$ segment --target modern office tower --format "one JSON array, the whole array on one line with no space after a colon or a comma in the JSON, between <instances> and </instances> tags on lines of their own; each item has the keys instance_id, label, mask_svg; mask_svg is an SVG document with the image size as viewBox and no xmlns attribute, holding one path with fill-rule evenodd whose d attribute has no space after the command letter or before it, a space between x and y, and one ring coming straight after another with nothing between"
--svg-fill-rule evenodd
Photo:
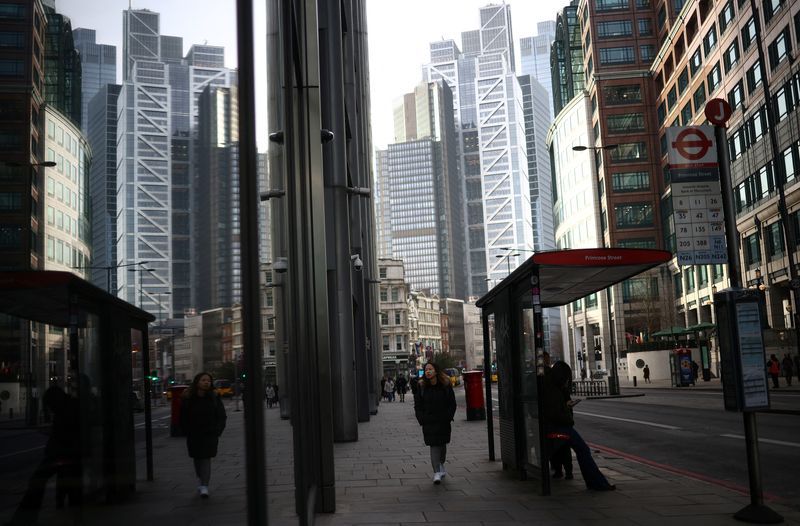
<instances>
[{"instance_id":1,"label":"modern office tower","mask_svg":"<svg viewBox=\"0 0 800 526\"><path fill-rule=\"evenodd\" d=\"M548 91L531 75L521 75L518 79L523 96L523 109L525 121L525 134L531 210L531 223L533 235L533 250L539 252L555 249L555 236L553 216L553 203L551 161L547 146L547 133L551 122ZM560 356L562 347L560 309L543 310L544 334L545 346L554 358ZM522 252L522 260L527 259L531 254Z\"/></svg>"},{"instance_id":2,"label":"modern office tower","mask_svg":"<svg viewBox=\"0 0 800 526\"><path fill-rule=\"evenodd\" d=\"M194 193L194 210L203 212L194 214L194 229L196 261L194 262L195 282L204 284L195 293L195 304L200 311L241 302L241 234L239 209L238 130L238 94L236 88L207 86L200 96L198 107L199 113L195 153L196 177L196 189Z\"/></svg>"},{"instance_id":3,"label":"modern office tower","mask_svg":"<svg viewBox=\"0 0 800 526\"><path fill-rule=\"evenodd\" d=\"M488 288L487 281L504 277L523 260L524 256L509 256L505 248L533 251L524 126L522 93L514 72L514 54L509 5L486 6L480 10L481 29L462 33L465 48L470 52L463 54L453 40L431 43L431 62L423 67L427 80L444 80L452 89L461 156L461 176L465 185L470 295L482 295Z\"/></svg>"},{"instance_id":4,"label":"modern office tower","mask_svg":"<svg viewBox=\"0 0 800 526\"><path fill-rule=\"evenodd\" d=\"M44 9L40 0L24 4L2 0L0 4L4 14L0 22L0 30L16 36L13 44L3 48L4 73L0 75L0 124L4 163L0 163L0 186L10 204L0 209L0 268L7 270L38 270L44 267L41 227L42 217L41 197L44 190L43 168L35 165L41 162L43 136L39 136L40 116L44 110L45 18ZM11 359L4 343L0 343L0 363L20 363L19 358ZM12 348L11 353L19 353L19 348ZM19 163L15 167L8 163Z\"/></svg>"},{"instance_id":5,"label":"modern office tower","mask_svg":"<svg viewBox=\"0 0 800 526\"><path fill-rule=\"evenodd\" d=\"M114 84L104 84L88 103L86 132L92 152L92 160L89 176L89 182L91 201L92 255L90 281L95 285L113 294L117 291L117 274L113 269L117 262L116 251L117 228L116 224L117 216L117 107L121 86Z\"/></svg>"},{"instance_id":6,"label":"modern office tower","mask_svg":"<svg viewBox=\"0 0 800 526\"><path fill-rule=\"evenodd\" d=\"M259 209L259 262L261 266L270 264L272 260L270 218L271 214L269 200L261 201ZM260 194L266 192L270 187L268 168L268 161L266 153L258 153L258 164L257 168Z\"/></svg>"},{"instance_id":7,"label":"modern office tower","mask_svg":"<svg viewBox=\"0 0 800 526\"><path fill-rule=\"evenodd\" d=\"M55 108L80 126L81 120L81 60L73 38L71 23L69 18L56 12L54 7L46 3L44 9L47 20L45 51L45 65L44 69L45 79L44 95L46 103Z\"/></svg>"},{"instance_id":8,"label":"modern office tower","mask_svg":"<svg viewBox=\"0 0 800 526\"><path fill-rule=\"evenodd\" d=\"M391 257L392 251L391 218L391 205L390 182L388 170L388 150L375 150L375 168L373 186L375 189L375 208L377 243L377 249L378 257L385 258Z\"/></svg>"},{"instance_id":9,"label":"modern office tower","mask_svg":"<svg viewBox=\"0 0 800 526\"><path fill-rule=\"evenodd\" d=\"M103 86L116 83L116 46L96 43L96 31L92 29L77 28L73 32L73 38L80 57L82 71L81 84L81 129L88 134L88 109L89 103L95 95Z\"/></svg>"},{"instance_id":10,"label":"modern office tower","mask_svg":"<svg viewBox=\"0 0 800 526\"><path fill-rule=\"evenodd\" d=\"M580 23L577 17L578 0L573 0L557 14L555 34L550 57L550 66L552 78L553 117L557 116L561 111L573 98L581 93L585 86L585 75L583 45Z\"/></svg>"},{"instance_id":11,"label":"modern office tower","mask_svg":"<svg viewBox=\"0 0 800 526\"><path fill-rule=\"evenodd\" d=\"M127 231L118 233L118 262L126 264L148 261L147 267L154 270L138 274L122 269L118 272L122 297L138 304L138 286L142 286L143 307L152 313L162 311L174 318L194 307L194 261L192 228L193 174L195 170L193 134L197 126L199 97L207 85L231 86L233 73L220 65L224 58L223 49L216 46L195 46L182 58L183 39L160 34L158 13L145 10L125 10L123 18L124 83L120 97L119 139L126 149L119 152L121 174L125 175L125 181L118 181L119 225L125 225Z\"/></svg>"},{"instance_id":12,"label":"modern office tower","mask_svg":"<svg viewBox=\"0 0 800 526\"><path fill-rule=\"evenodd\" d=\"M521 67L518 73L522 75L529 75L538 81L546 90L548 94L548 106L551 118L554 114L553 109L552 77L550 60L551 46L555 38L556 26L556 21L545 21L537 23L537 32L536 36L525 37L520 40Z\"/></svg>"},{"instance_id":13,"label":"modern office tower","mask_svg":"<svg viewBox=\"0 0 800 526\"><path fill-rule=\"evenodd\" d=\"M457 152L452 96L449 87L443 82L423 82L416 87L414 93L403 96L395 107L396 136L406 140L388 146L388 169L392 257L403 259L407 279L413 290L427 290L439 295L461 297L465 294L464 252L462 188L458 177Z\"/></svg>"},{"instance_id":14,"label":"modern office tower","mask_svg":"<svg viewBox=\"0 0 800 526\"><path fill-rule=\"evenodd\" d=\"M766 354L797 354L798 289L791 284L797 275L799 229L800 167L800 115L797 96L800 83L797 60L799 4L795 2L759 2L754 13L749 2L729 2L716 4L687 4L663 29L659 23L658 36L669 35L671 39L661 47L651 69L656 95L655 106L659 138L664 152L666 127L705 124L705 104L711 99L727 99L733 112L727 123L727 143L737 237L741 244L741 286L761 290L765 308L767 327L763 331ZM708 322L717 323L713 305L713 293L728 286L728 265L702 265L678 266L674 260L670 265L675 299L671 315L678 325L689 327ZM674 251L676 247L675 228L670 194L665 192L662 202L664 247ZM719 346L714 337L712 343L710 370L718 374ZM667 176L667 158L661 155L659 163Z\"/></svg>"}]
</instances>

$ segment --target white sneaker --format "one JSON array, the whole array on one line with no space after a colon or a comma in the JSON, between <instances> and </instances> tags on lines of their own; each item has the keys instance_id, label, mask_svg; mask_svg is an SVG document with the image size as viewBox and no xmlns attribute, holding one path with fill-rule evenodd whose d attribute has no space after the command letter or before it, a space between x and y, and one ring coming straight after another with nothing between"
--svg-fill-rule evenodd
<instances>
[{"instance_id":1,"label":"white sneaker","mask_svg":"<svg viewBox=\"0 0 800 526\"><path fill-rule=\"evenodd\" d=\"M202 485L198 487L198 490L201 498L204 499L208 499L209 497L208 487Z\"/></svg>"},{"instance_id":2,"label":"white sneaker","mask_svg":"<svg viewBox=\"0 0 800 526\"><path fill-rule=\"evenodd\" d=\"M439 473L442 479L447 475L447 473L443 464L440 464L439 469Z\"/></svg>"},{"instance_id":3,"label":"white sneaker","mask_svg":"<svg viewBox=\"0 0 800 526\"><path fill-rule=\"evenodd\" d=\"M433 481L435 485L439 485L441 483L442 475L442 474L438 472L433 475Z\"/></svg>"}]
</instances>

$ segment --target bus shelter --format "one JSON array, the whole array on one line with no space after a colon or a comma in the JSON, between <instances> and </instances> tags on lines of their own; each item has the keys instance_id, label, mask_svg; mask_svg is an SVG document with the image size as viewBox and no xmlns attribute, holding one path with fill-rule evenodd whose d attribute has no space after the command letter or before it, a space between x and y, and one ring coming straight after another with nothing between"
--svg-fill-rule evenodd
<instances>
[{"instance_id":1,"label":"bus shelter","mask_svg":"<svg viewBox=\"0 0 800 526\"><path fill-rule=\"evenodd\" d=\"M135 491L136 461L133 410L133 387L134 365L140 366L144 378L149 370L148 325L155 317L68 272L44 271L8 271L0 273L0 357L5 365L0 376L0 397L3 401L3 418L6 424L0 431L13 430L14 436L29 436L32 441L45 430L51 438L60 432L60 441L79 445L70 460L76 464L74 480L70 481L83 502L95 500L114 501L123 499ZM6 455L7 468L22 477L28 476L47 453L48 445L16 449ZM152 479L152 449L149 392L145 391L147 463L148 479ZM5 443L14 446L11 435ZM25 480L19 480L20 487L25 488Z\"/></svg>"},{"instance_id":2,"label":"bus shelter","mask_svg":"<svg viewBox=\"0 0 800 526\"><path fill-rule=\"evenodd\" d=\"M548 496L550 489L549 469L545 451L544 423L539 415L543 414L544 347L542 309L562 306L632 277L670 260L671 252L655 250L608 248L537 252L475 303L482 309L485 378L492 378L492 349L496 354L497 386L501 459L504 469L515 470L522 479L540 473L542 494ZM490 461L495 459L493 404L487 403L487 425ZM486 381L486 400L493 400L492 382Z\"/></svg>"}]
</instances>

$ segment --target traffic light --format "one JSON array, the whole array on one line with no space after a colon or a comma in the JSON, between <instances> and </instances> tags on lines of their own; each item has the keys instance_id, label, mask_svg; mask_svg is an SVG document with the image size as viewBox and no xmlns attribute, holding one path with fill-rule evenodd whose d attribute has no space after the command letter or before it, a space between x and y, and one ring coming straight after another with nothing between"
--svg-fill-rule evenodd
<instances>
[{"instance_id":1,"label":"traffic light","mask_svg":"<svg viewBox=\"0 0 800 526\"><path fill-rule=\"evenodd\" d=\"M151 374L149 377L152 381L158 381L158 372L157 370L153 370L152 369Z\"/></svg>"}]
</instances>

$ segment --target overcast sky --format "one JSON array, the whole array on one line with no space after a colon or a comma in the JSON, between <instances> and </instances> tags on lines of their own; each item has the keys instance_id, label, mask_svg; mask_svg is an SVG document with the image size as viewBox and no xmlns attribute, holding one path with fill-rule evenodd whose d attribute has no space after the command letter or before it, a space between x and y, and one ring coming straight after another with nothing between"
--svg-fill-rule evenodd
<instances>
[{"instance_id":1,"label":"overcast sky","mask_svg":"<svg viewBox=\"0 0 800 526\"><path fill-rule=\"evenodd\" d=\"M421 66L429 60L429 43L436 40L453 38L460 44L460 33L479 28L479 7L492 3L487 0L367 0L371 91L373 145L384 148L393 137L392 99L412 90L421 79ZM235 3L231 0L130 0L133 9L148 9L161 13L161 34L183 37L184 54L192 44L222 45L226 51L226 66L236 68L236 34ZM97 43L116 45L119 65L122 51L122 11L128 8L129 0L56 0L57 11L70 17L74 28L81 27L97 30ZM505 2L511 5L513 33L518 48L520 38L535 35L538 21L554 20L558 10L568 4L568 0L516 0ZM264 13L264 0L255 2L257 85L260 94L265 92ZM258 141L260 150L266 149L266 107L258 104Z\"/></svg>"}]
</instances>

